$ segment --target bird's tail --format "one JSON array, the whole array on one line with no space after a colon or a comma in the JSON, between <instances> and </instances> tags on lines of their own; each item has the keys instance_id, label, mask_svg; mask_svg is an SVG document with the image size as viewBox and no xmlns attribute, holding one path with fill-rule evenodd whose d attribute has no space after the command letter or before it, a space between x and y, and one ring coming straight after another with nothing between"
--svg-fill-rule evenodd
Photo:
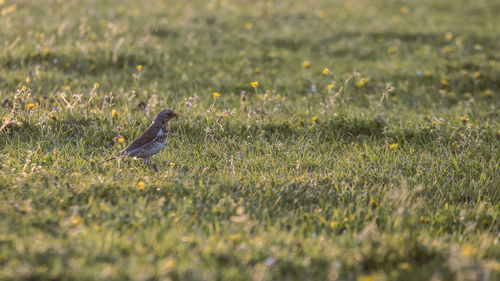
<instances>
[{"instance_id":1,"label":"bird's tail","mask_svg":"<svg viewBox=\"0 0 500 281\"><path fill-rule=\"evenodd\" d=\"M128 154L123 151L121 152L120 152L109 158L103 161L103 163L106 162L108 162L115 159L126 157Z\"/></svg>"}]
</instances>

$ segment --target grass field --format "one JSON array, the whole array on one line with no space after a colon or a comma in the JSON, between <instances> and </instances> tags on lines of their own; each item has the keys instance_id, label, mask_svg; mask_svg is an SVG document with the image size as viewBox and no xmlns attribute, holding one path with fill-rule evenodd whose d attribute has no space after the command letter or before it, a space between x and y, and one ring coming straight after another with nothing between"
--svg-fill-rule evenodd
<instances>
[{"instance_id":1,"label":"grass field","mask_svg":"<svg viewBox=\"0 0 500 281\"><path fill-rule=\"evenodd\" d=\"M2 128L0 134L0 280L479 280L500 280L500 2L491 0L347 1L318 0L249 1L201 0L179 1L82 1L0 0L0 113ZM156 172L135 159L103 163L106 158L124 148L148 126L156 113L168 107L185 116L172 122L172 134L164 150L151 159L160 171Z\"/></svg>"}]
</instances>

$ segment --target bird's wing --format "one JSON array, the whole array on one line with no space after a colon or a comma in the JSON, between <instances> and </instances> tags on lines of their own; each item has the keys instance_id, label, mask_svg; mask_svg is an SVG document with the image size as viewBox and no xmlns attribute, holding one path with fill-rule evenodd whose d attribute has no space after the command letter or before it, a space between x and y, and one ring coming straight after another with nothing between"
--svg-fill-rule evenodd
<instances>
[{"instance_id":1,"label":"bird's wing","mask_svg":"<svg viewBox=\"0 0 500 281\"><path fill-rule=\"evenodd\" d=\"M145 131L135 140L128 146L125 148L124 152L126 153L130 151L138 148L151 141L156 137L158 132L160 128L156 126L152 125Z\"/></svg>"}]
</instances>

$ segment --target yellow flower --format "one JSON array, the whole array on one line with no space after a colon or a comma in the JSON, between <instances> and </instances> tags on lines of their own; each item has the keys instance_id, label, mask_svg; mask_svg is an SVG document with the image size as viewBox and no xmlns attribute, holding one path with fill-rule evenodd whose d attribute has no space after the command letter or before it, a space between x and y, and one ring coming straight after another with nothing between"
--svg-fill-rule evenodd
<instances>
[{"instance_id":1,"label":"yellow flower","mask_svg":"<svg viewBox=\"0 0 500 281\"><path fill-rule=\"evenodd\" d=\"M375 281L376 279L375 275L367 275L365 276L361 276L356 280L361 281Z\"/></svg>"},{"instance_id":2,"label":"yellow flower","mask_svg":"<svg viewBox=\"0 0 500 281\"><path fill-rule=\"evenodd\" d=\"M35 104L34 103L30 103L28 104L27 105L27 110L32 110L35 106Z\"/></svg>"},{"instance_id":3,"label":"yellow flower","mask_svg":"<svg viewBox=\"0 0 500 281\"><path fill-rule=\"evenodd\" d=\"M460 256L467 258L473 255L474 253L474 247L472 245L468 244L467 244L463 246L460 251Z\"/></svg>"},{"instance_id":4,"label":"yellow flower","mask_svg":"<svg viewBox=\"0 0 500 281\"><path fill-rule=\"evenodd\" d=\"M473 75L473 77L477 79L481 76L480 72L474 72Z\"/></svg>"},{"instance_id":5,"label":"yellow flower","mask_svg":"<svg viewBox=\"0 0 500 281\"><path fill-rule=\"evenodd\" d=\"M329 69L325 67L322 72L322 73L326 75L327 74L329 73Z\"/></svg>"},{"instance_id":6,"label":"yellow flower","mask_svg":"<svg viewBox=\"0 0 500 281\"><path fill-rule=\"evenodd\" d=\"M453 38L453 34L451 32L447 32L445 35L445 39L448 41L451 41Z\"/></svg>"},{"instance_id":7,"label":"yellow flower","mask_svg":"<svg viewBox=\"0 0 500 281\"><path fill-rule=\"evenodd\" d=\"M316 116L313 116L311 120L312 120L312 123L316 123L318 119L318 116L314 115Z\"/></svg>"},{"instance_id":8,"label":"yellow flower","mask_svg":"<svg viewBox=\"0 0 500 281\"><path fill-rule=\"evenodd\" d=\"M259 81L255 81L251 82L251 84L252 87L257 87L259 83L257 82Z\"/></svg>"},{"instance_id":9,"label":"yellow flower","mask_svg":"<svg viewBox=\"0 0 500 281\"><path fill-rule=\"evenodd\" d=\"M281 99L281 95L279 94L277 94L276 97L277 99Z\"/></svg>"},{"instance_id":10,"label":"yellow flower","mask_svg":"<svg viewBox=\"0 0 500 281\"><path fill-rule=\"evenodd\" d=\"M331 221L330 223L330 227L333 228L334 228L339 224L335 221Z\"/></svg>"},{"instance_id":11,"label":"yellow flower","mask_svg":"<svg viewBox=\"0 0 500 281\"><path fill-rule=\"evenodd\" d=\"M390 150L394 150L398 147L398 143L394 143L389 145Z\"/></svg>"},{"instance_id":12,"label":"yellow flower","mask_svg":"<svg viewBox=\"0 0 500 281\"><path fill-rule=\"evenodd\" d=\"M118 115L118 110L117 112L114 108L111 113L114 118L116 118Z\"/></svg>"},{"instance_id":13,"label":"yellow flower","mask_svg":"<svg viewBox=\"0 0 500 281\"><path fill-rule=\"evenodd\" d=\"M410 266L407 262L402 262L404 263L399 264L399 268L403 270L407 270L411 267Z\"/></svg>"},{"instance_id":14,"label":"yellow flower","mask_svg":"<svg viewBox=\"0 0 500 281\"><path fill-rule=\"evenodd\" d=\"M443 79L439 82L444 86L448 86L449 84L449 82L445 79Z\"/></svg>"},{"instance_id":15,"label":"yellow flower","mask_svg":"<svg viewBox=\"0 0 500 281\"><path fill-rule=\"evenodd\" d=\"M310 65L311 64L310 61L306 61L308 60L302 62L302 67L304 68L308 68Z\"/></svg>"},{"instance_id":16,"label":"yellow flower","mask_svg":"<svg viewBox=\"0 0 500 281\"><path fill-rule=\"evenodd\" d=\"M76 215L72 217L71 222L73 225L77 225L81 223L82 221L81 217L77 215Z\"/></svg>"},{"instance_id":17,"label":"yellow flower","mask_svg":"<svg viewBox=\"0 0 500 281\"><path fill-rule=\"evenodd\" d=\"M245 23L245 27L248 31L249 30L253 28L253 24L249 22Z\"/></svg>"},{"instance_id":18,"label":"yellow flower","mask_svg":"<svg viewBox=\"0 0 500 281\"><path fill-rule=\"evenodd\" d=\"M122 137L120 137L119 139L118 137L118 142L122 143L123 142L126 140Z\"/></svg>"},{"instance_id":19,"label":"yellow flower","mask_svg":"<svg viewBox=\"0 0 500 281\"><path fill-rule=\"evenodd\" d=\"M371 208L376 208L377 206L377 204L375 200L374 199L370 199L370 200L369 204Z\"/></svg>"},{"instance_id":20,"label":"yellow flower","mask_svg":"<svg viewBox=\"0 0 500 281\"><path fill-rule=\"evenodd\" d=\"M453 150L457 150L459 146L457 142L453 142L452 144L452 148Z\"/></svg>"},{"instance_id":21,"label":"yellow flower","mask_svg":"<svg viewBox=\"0 0 500 281\"><path fill-rule=\"evenodd\" d=\"M239 234L232 234L232 236L231 234L229 238L231 242L236 241L241 239L241 235Z\"/></svg>"},{"instance_id":22,"label":"yellow flower","mask_svg":"<svg viewBox=\"0 0 500 281\"><path fill-rule=\"evenodd\" d=\"M143 66L139 64L139 65L136 66L136 68L138 71L142 71L141 70Z\"/></svg>"},{"instance_id":23,"label":"yellow flower","mask_svg":"<svg viewBox=\"0 0 500 281\"><path fill-rule=\"evenodd\" d=\"M98 88L99 87L99 83L97 82L95 82L93 86L95 87L93 88ZM68 85L67 90L69 90L69 86Z\"/></svg>"},{"instance_id":24,"label":"yellow flower","mask_svg":"<svg viewBox=\"0 0 500 281\"><path fill-rule=\"evenodd\" d=\"M425 223L429 222L429 219L426 217L422 216L419 218L420 222Z\"/></svg>"},{"instance_id":25,"label":"yellow flower","mask_svg":"<svg viewBox=\"0 0 500 281\"><path fill-rule=\"evenodd\" d=\"M434 121L432 122L433 126L436 126L440 123L438 121Z\"/></svg>"},{"instance_id":26,"label":"yellow flower","mask_svg":"<svg viewBox=\"0 0 500 281\"><path fill-rule=\"evenodd\" d=\"M145 185L145 183L143 181L139 181L137 185L139 190L143 191L142 190L144 189Z\"/></svg>"},{"instance_id":27,"label":"yellow flower","mask_svg":"<svg viewBox=\"0 0 500 281\"><path fill-rule=\"evenodd\" d=\"M463 123L468 123L466 122L470 121L469 117L465 116L461 116L460 119Z\"/></svg>"},{"instance_id":28,"label":"yellow flower","mask_svg":"<svg viewBox=\"0 0 500 281\"><path fill-rule=\"evenodd\" d=\"M327 85L328 90L329 89L331 89L335 86L332 84L331 84Z\"/></svg>"},{"instance_id":29,"label":"yellow flower","mask_svg":"<svg viewBox=\"0 0 500 281\"><path fill-rule=\"evenodd\" d=\"M22 87L23 92L24 91L28 89L27 88L24 84Z\"/></svg>"},{"instance_id":30,"label":"yellow flower","mask_svg":"<svg viewBox=\"0 0 500 281\"><path fill-rule=\"evenodd\" d=\"M487 96L491 96L492 94L492 90L488 89L486 90L485 90L484 94Z\"/></svg>"},{"instance_id":31,"label":"yellow flower","mask_svg":"<svg viewBox=\"0 0 500 281\"><path fill-rule=\"evenodd\" d=\"M174 167L175 165L175 163L174 162L170 162L169 166L170 164L170 167Z\"/></svg>"},{"instance_id":32,"label":"yellow flower","mask_svg":"<svg viewBox=\"0 0 500 281\"><path fill-rule=\"evenodd\" d=\"M215 92L211 95L215 98L219 98L220 96L220 94L216 92Z\"/></svg>"},{"instance_id":33,"label":"yellow flower","mask_svg":"<svg viewBox=\"0 0 500 281\"><path fill-rule=\"evenodd\" d=\"M361 79L356 82L356 86L360 88L361 87L363 87L367 82L368 84L369 78L363 78Z\"/></svg>"}]
</instances>

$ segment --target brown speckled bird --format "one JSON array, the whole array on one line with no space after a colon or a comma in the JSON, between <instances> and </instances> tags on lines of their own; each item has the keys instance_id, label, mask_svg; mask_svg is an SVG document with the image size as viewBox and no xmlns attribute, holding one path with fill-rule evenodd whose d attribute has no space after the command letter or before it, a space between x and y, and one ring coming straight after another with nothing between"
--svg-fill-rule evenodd
<instances>
[{"instance_id":1,"label":"brown speckled bird","mask_svg":"<svg viewBox=\"0 0 500 281\"><path fill-rule=\"evenodd\" d=\"M150 165L150 158L161 150L165 146L168 133L170 129L169 121L176 117L180 117L180 115L169 109L165 109L156 116L149 128L128 146L125 149L114 156L106 160L107 161L127 156L140 158L144 159L145 164Z\"/></svg>"}]
</instances>

